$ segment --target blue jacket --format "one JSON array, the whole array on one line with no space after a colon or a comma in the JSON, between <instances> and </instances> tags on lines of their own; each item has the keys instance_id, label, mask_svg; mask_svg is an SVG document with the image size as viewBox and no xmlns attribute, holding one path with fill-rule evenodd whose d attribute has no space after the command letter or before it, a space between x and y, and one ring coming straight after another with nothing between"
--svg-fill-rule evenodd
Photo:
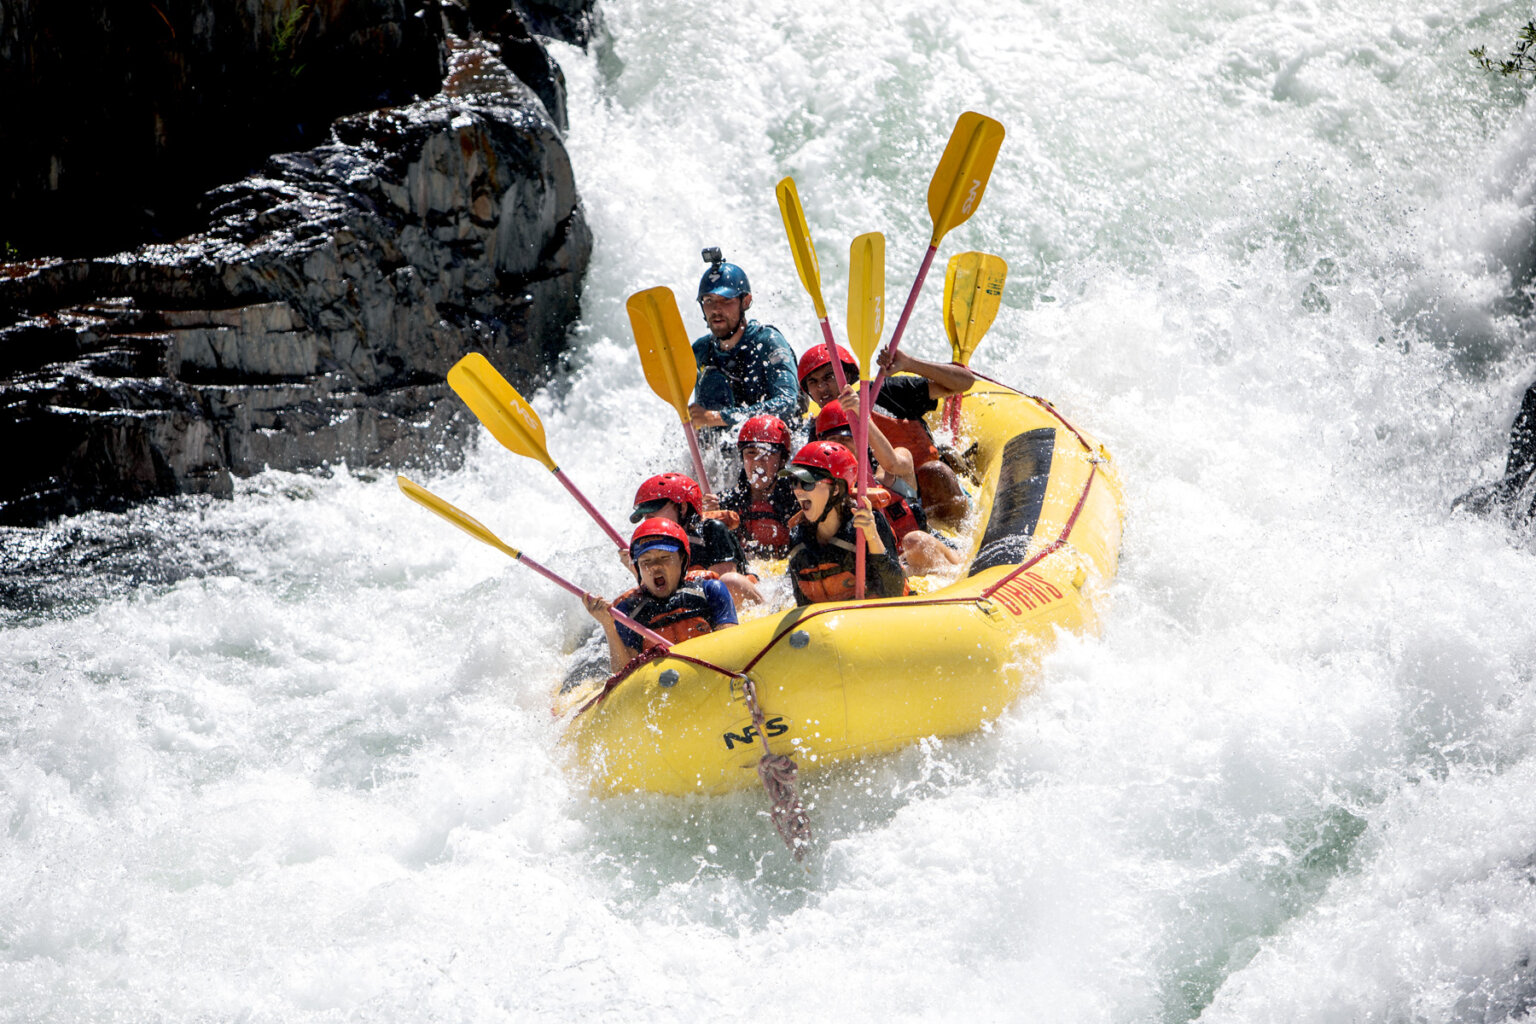
<instances>
[{"instance_id":1,"label":"blue jacket","mask_svg":"<svg viewBox=\"0 0 1536 1024\"><path fill-rule=\"evenodd\" d=\"M787 342L776 328L749 320L739 343L729 351L724 350L711 334L694 341L692 347L699 370L694 401L706 408L719 412L728 427L733 429L746 419L759 414L774 414L793 427L801 418L799 382L796 373L796 357Z\"/></svg>"}]
</instances>

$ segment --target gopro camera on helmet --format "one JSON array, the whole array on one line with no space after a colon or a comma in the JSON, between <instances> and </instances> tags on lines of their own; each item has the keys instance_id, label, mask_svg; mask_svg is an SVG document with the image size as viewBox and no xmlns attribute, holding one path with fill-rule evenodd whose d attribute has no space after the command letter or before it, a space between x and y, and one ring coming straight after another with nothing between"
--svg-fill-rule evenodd
<instances>
[{"instance_id":1,"label":"gopro camera on helmet","mask_svg":"<svg viewBox=\"0 0 1536 1024\"><path fill-rule=\"evenodd\" d=\"M718 264L723 262L723 254L721 248L717 247L707 247L702 250L702 258L704 262L712 264Z\"/></svg>"}]
</instances>

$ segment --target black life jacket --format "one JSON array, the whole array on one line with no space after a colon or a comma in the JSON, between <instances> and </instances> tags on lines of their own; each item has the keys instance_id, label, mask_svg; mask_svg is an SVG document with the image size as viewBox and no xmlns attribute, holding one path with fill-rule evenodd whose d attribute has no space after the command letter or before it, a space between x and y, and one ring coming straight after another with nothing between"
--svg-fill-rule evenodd
<instances>
[{"instance_id":1,"label":"black life jacket","mask_svg":"<svg viewBox=\"0 0 1536 1024\"><path fill-rule=\"evenodd\" d=\"M805 550L805 545L799 545L789 554L795 583L811 604L852 599L855 593L856 577L854 570L856 563L856 549L854 544L835 536L828 544L847 554L837 560L795 565L796 556Z\"/></svg>"}]
</instances>

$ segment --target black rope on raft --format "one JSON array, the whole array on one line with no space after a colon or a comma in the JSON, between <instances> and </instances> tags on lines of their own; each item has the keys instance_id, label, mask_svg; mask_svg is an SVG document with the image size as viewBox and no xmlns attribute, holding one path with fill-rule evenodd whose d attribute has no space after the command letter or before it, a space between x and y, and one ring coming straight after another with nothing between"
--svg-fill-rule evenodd
<instances>
[{"instance_id":1,"label":"black rope on raft","mask_svg":"<svg viewBox=\"0 0 1536 1024\"><path fill-rule=\"evenodd\" d=\"M737 677L741 682L743 694L749 708L757 735L764 749L764 754L757 764L757 771L764 787L772 802L770 817L796 863L802 860L812 841L810 823L796 788L797 764L786 755L773 753L768 745L764 714L758 701L753 680L745 674Z\"/></svg>"}]
</instances>

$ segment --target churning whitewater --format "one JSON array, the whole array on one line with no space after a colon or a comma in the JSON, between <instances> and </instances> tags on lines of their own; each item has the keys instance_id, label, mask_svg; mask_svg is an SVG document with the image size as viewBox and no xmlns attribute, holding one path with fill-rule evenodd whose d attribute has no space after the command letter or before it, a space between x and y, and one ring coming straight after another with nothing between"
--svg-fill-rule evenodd
<instances>
[{"instance_id":1,"label":"churning whitewater","mask_svg":"<svg viewBox=\"0 0 1536 1024\"><path fill-rule=\"evenodd\" d=\"M1498 1021L1524 1018L1536 1003L1536 566L1529 536L1447 511L1456 494L1500 472L1507 429L1536 362L1527 329L1536 125L1519 86L1478 71L1468 48L1504 49L1528 11L1459 0L1419 15L1382 0L947 5L612 1L592 52L556 46L571 90L570 146L597 243L570 377L534 398L561 466L613 518L645 473L686 464L675 415L644 386L622 304L629 293L661 283L690 298L704 245L720 245L753 276L756 314L802 350L819 336L784 240L772 186L787 173L799 184L837 325L853 236L886 233L889 301L900 303L928 240L927 183L958 113L984 111L1009 130L981 208L940 251L995 251L1011 264L1003 309L973 362L986 373L1052 400L1114 451L1128 493L1126 537L1101 636L1064 638L1029 695L979 735L803 779L818 846L803 868L789 860L757 791L717 799L589 798L563 774L548 706L589 618L568 595L412 505L386 475L260 476L230 501L179 500L5 534L0 696L0 1020L475 1021L680 1019L1146 1021ZM484 439L464 469L423 481L510 541L583 585L612 594L626 585L610 546L542 467ZM902 347L924 358L948 358L932 277Z\"/></svg>"}]
</instances>

